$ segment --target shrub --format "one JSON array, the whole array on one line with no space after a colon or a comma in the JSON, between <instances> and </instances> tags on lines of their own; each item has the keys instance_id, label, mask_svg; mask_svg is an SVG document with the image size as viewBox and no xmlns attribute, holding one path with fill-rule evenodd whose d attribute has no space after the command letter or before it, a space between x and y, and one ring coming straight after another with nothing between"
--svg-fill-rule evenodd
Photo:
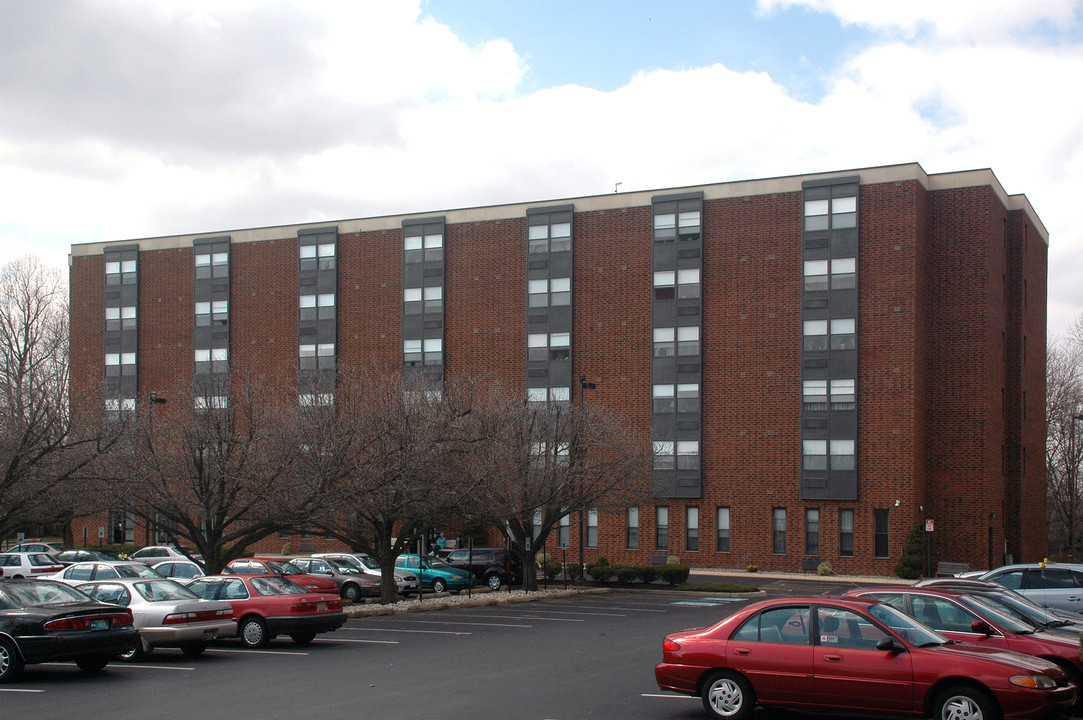
<instances>
[{"instance_id":1,"label":"shrub","mask_svg":"<svg viewBox=\"0 0 1083 720\"><path fill-rule=\"evenodd\" d=\"M679 565L681 564L679 556L668 556L666 563L668 565Z\"/></svg>"},{"instance_id":2,"label":"shrub","mask_svg":"<svg viewBox=\"0 0 1083 720\"><path fill-rule=\"evenodd\" d=\"M667 563L667 565L661 566L658 571L660 579L672 586L680 585L687 581L690 573L690 567L684 565Z\"/></svg>"},{"instance_id":3,"label":"shrub","mask_svg":"<svg viewBox=\"0 0 1083 720\"><path fill-rule=\"evenodd\" d=\"M650 565L642 565L637 567L638 572L637 574L639 579L648 584L657 579L660 566Z\"/></svg>"},{"instance_id":4,"label":"shrub","mask_svg":"<svg viewBox=\"0 0 1083 720\"><path fill-rule=\"evenodd\" d=\"M548 561L542 566L543 573L546 578L550 580L553 580L562 575L563 568L560 562Z\"/></svg>"},{"instance_id":5,"label":"shrub","mask_svg":"<svg viewBox=\"0 0 1083 720\"><path fill-rule=\"evenodd\" d=\"M621 566L614 566L614 568L618 583L623 584L628 584L634 582L639 576L638 568L634 566Z\"/></svg>"},{"instance_id":6,"label":"shrub","mask_svg":"<svg viewBox=\"0 0 1083 720\"><path fill-rule=\"evenodd\" d=\"M544 568L545 564L550 561L550 557L547 553L543 552L538 552L535 557L535 560L538 567Z\"/></svg>"},{"instance_id":7,"label":"shrub","mask_svg":"<svg viewBox=\"0 0 1083 720\"><path fill-rule=\"evenodd\" d=\"M597 563L588 567L588 572L593 579L598 582L608 582L616 575L614 567L607 563L603 564Z\"/></svg>"},{"instance_id":8,"label":"shrub","mask_svg":"<svg viewBox=\"0 0 1083 720\"><path fill-rule=\"evenodd\" d=\"M902 579L917 579L921 577L924 564L924 532L921 524L915 524L908 536L900 559L894 570L896 576Z\"/></svg>"},{"instance_id":9,"label":"shrub","mask_svg":"<svg viewBox=\"0 0 1083 720\"><path fill-rule=\"evenodd\" d=\"M563 566L569 580L575 580L579 578L581 574L581 566L577 563L568 563Z\"/></svg>"},{"instance_id":10,"label":"shrub","mask_svg":"<svg viewBox=\"0 0 1083 720\"><path fill-rule=\"evenodd\" d=\"M758 572L758 566L755 564L751 564L746 567L746 572L753 573Z\"/></svg>"},{"instance_id":11,"label":"shrub","mask_svg":"<svg viewBox=\"0 0 1083 720\"><path fill-rule=\"evenodd\" d=\"M282 555L291 555L293 551L292 550L292 544L289 542L285 542L282 547L281 552Z\"/></svg>"},{"instance_id":12,"label":"shrub","mask_svg":"<svg viewBox=\"0 0 1083 720\"><path fill-rule=\"evenodd\" d=\"M593 565L598 566L610 566L610 561L604 556L599 556Z\"/></svg>"},{"instance_id":13,"label":"shrub","mask_svg":"<svg viewBox=\"0 0 1083 720\"><path fill-rule=\"evenodd\" d=\"M829 576L833 574L833 569L829 562L825 561L818 564L817 571L818 575L823 576Z\"/></svg>"}]
</instances>

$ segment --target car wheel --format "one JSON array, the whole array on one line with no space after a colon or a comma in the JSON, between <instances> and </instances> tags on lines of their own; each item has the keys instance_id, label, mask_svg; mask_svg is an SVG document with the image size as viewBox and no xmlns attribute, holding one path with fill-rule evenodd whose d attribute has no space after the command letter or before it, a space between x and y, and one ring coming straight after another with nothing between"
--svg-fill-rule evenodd
<instances>
[{"instance_id":1,"label":"car wheel","mask_svg":"<svg viewBox=\"0 0 1083 720\"><path fill-rule=\"evenodd\" d=\"M0 638L0 683L8 682L21 672L22 666L22 661L13 642L4 638Z\"/></svg>"},{"instance_id":2,"label":"car wheel","mask_svg":"<svg viewBox=\"0 0 1083 720\"><path fill-rule=\"evenodd\" d=\"M360 589L355 583L348 583L342 587L342 598L351 602L357 602L360 598L361 594Z\"/></svg>"},{"instance_id":3,"label":"car wheel","mask_svg":"<svg viewBox=\"0 0 1083 720\"><path fill-rule=\"evenodd\" d=\"M937 720L999 720L1000 714L996 704L987 693L977 688L966 686L952 686L941 692L936 701L933 717Z\"/></svg>"},{"instance_id":4,"label":"car wheel","mask_svg":"<svg viewBox=\"0 0 1083 720\"><path fill-rule=\"evenodd\" d=\"M714 717L729 718L735 720L744 720L751 717L756 703L755 692L747 679L737 673L727 672L717 672L709 677L703 684L702 699L705 710Z\"/></svg>"},{"instance_id":5,"label":"car wheel","mask_svg":"<svg viewBox=\"0 0 1083 720\"><path fill-rule=\"evenodd\" d=\"M317 633L309 631L307 632L299 632L290 634L291 639L296 643L302 645L310 643L315 637Z\"/></svg>"},{"instance_id":6,"label":"car wheel","mask_svg":"<svg viewBox=\"0 0 1083 720\"><path fill-rule=\"evenodd\" d=\"M192 658L197 657L204 653L207 648L206 643L200 642L192 642L180 646L180 649L186 658Z\"/></svg>"},{"instance_id":7,"label":"car wheel","mask_svg":"<svg viewBox=\"0 0 1083 720\"><path fill-rule=\"evenodd\" d=\"M486 577L486 582L489 588L494 591L498 591L502 584L501 579L498 574L493 573Z\"/></svg>"},{"instance_id":8,"label":"car wheel","mask_svg":"<svg viewBox=\"0 0 1083 720\"><path fill-rule=\"evenodd\" d=\"M99 672L107 666L110 660L109 655L101 655L76 659L76 663L79 668L85 672Z\"/></svg>"},{"instance_id":9,"label":"car wheel","mask_svg":"<svg viewBox=\"0 0 1083 720\"><path fill-rule=\"evenodd\" d=\"M438 593L445 592L447 588L446 582L440 578L435 578L432 583L432 587L433 591Z\"/></svg>"},{"instance_id":10,"label":"car wheel","mask_svg":"<svg viewBox=\"0 0 1083 720\"><path fill-rule=\"evenodd\" d=\"M239 627L238 634L245 646L252 648L264 648L269 644L270 638L267 631L266 625L263 620L257 617L250 617L242 621Z\"/></svg>"},{"instance_id":11,"label":"car wheel","mask_svg":"<svg viewBox=\"0 0 1083 720\"><path fill-rule=\"evenodd\" d=\"M143 659L146 655L150 653L152 649L140 638L136 647L126 652L121 653L116 657L125 662L134 662Z\"/></svg>"}]
</instances>

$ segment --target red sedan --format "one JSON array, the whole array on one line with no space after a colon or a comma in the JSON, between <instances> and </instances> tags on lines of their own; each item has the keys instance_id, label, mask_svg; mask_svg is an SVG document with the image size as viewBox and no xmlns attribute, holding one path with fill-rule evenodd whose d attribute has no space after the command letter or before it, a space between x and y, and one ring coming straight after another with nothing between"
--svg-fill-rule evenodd
<instances>
[{"instance_id":1,"label":"red sedan","mask_svg":"<svg viewBox=\"0 0 1083 720\"><path fill-rule=\"evenodd\" d=\"M233 619L237 621L237 635L247 647L265 648L273 638L280 634L288 634L295 643L304 644L312 641L317 634L336 630L343 625L347 618L337 590L330 594L310 592L293 581L277 575L221 575L196 578L186 586L200 598L229 601L233 609Z\"/></svg>"},{"instance_id":2,"label":"red sedan","mask_svg":"<svg viewBox=\"0 0 1083 720\"><path fill-rule=\"evenodd\" d=\"M663 641L663 661L654 668L659 688L702 697L704 707L712 716L741 720L751 717L756 704L841 712L921 716L931 715L937 719L1047 718L1065 713L1075 703L1077 690L1060 668L1051 662L1017 653L954 643L889 605L866 598L778 598L751 604L712 627L670 634Z\"/></svg>"},{"instance_id":3,"label":"red sedan","mask_svg":"<svg viewBox=\"0 0 1083 720\"><path fill-rule=\"evenodd\" d=\"M324 592L338 594L339 590L337 584L329 576L311 575L307 574L283 558L256 557L233 560L226 566L225 572L233 574L272 574L286 577L313 592Z\"/></svg>"}]
</instances>

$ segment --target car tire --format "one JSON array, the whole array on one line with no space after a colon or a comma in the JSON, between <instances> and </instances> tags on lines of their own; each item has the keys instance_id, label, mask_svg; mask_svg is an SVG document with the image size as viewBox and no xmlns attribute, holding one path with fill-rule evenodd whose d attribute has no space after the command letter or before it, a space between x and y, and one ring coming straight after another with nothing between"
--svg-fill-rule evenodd
<instances>
[{"instance_id":1,"label":"car tire","mask_svg":"<svg viewBox=\"0 0 1083 720\"><path fill-rule=\"evenodd\" d=\"M186 658L194 658L203 654L207 648L207 644L203 642L192 642L180 646L180 650Z\"/></svg>"},{"instance_id":2,"label":"car tire","mask_svg":"<svg viewBox=\"0 0 1083 720\"><path fill-rule=\"evenodd\" d=\"M432 582L432 588L434 592L439 593L447 591L447 585L445 581L441 578L435 578Z\"/></svg>"},{"instance_id":3,"label":"car tire","mask_svg":"<svg viewBox=\"0 0 1083 720\"><path fill-rule=\"evenodd\" d=\"M106 655L97 655L93 656L76 659L77 666L83 671L89 673L94 673L99 672L107 666L110 660L110 656Z\"/></svg>"},{"instance_id":4,"label":"car tire","mask_svg":"<svg viewBox=\"0 0 1083 720\"><path fill-rule=\"evenodd\" d=\"M270 639L265 622L260 617L248 617L241 622L238 628L238 635L244 645L250 648L258 649L266 647L269 643Z\"/></svg>"},{"instance_id":5,"label":"car tire","mask_svg":"<svg viewBox=\"0 0 1083 720\"><path fill-rule=\"evenodd\" d=\"M125 662L135 662L141 660L153 650L140 638L136 647L126 652L118 654L117 658Z\"/></svg>"},{"instance_id":6,"label":"car tire","mask_svg":"<svg viewBox=\"0 0 1083 720\"><path fill-rule=\"evenodd\" d=\"M745 720L751 717L757 702L754 689L745 677L735 672L721 671L708 676L702 687L702 699L704 708L711 717L724 718L731 720Z\"/></svg>"},{"instance_id":7,"label":"car tire","mask_svg":"<svg viewBox=\"0 0 1083 720\"><path fill-rule=\"evenodd\" d=\"M934 707L933 720L948 720L952 718L966 718L970 720L999 720L1000 712L995 702L987 692L975 687L963 685L950 686L938 695Z\"/></svg>"},{"instance_id":8,"label":"car tire","mask_svg":"<svg viewBox=\"0 0 1083 720\"><path fill-rule=\"evenodd\" d=\"M490 589L494 591L498 591L502 584L500 576L494 573L490 573L485 579L486 583Z\"/></svg>"},{"instance_id":9,"label":"car tire","mask_svg":"<svg viewBox=\"0 0 1083 720\"><path fill-rule=\"evenodd\" d=\"M0 683L10 682L21 672L23 664L16 647L13 642L5 638L0 637Z\"/></svg>"},{"instance_id":10,"label":"car tire","mask_svg":"<svg viewBox=\"0 0 1083 720\"><path fill-rule=\"evenodd\" d=\"M361 596L360 588L354 583L348 583L343 586L341 593L344 600L355 603L358 602Z\"/></svg>"},{"instance_id":11,"label":"car tire","mask_svg":"<svg viewBox=\"0 0 1083 720\"><path fill-rule=\"evenodd\" d=\"M305 632L290 633L291 639L296 643L302 645L308 644L312 642L316 635L316 633L311 631Z\"/></svg>"}]
</instances>

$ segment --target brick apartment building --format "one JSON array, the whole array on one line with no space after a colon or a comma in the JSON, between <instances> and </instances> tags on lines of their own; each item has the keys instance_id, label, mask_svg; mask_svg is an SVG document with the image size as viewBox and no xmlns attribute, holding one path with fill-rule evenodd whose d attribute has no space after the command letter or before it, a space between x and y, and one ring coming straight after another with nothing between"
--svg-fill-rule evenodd
<instances>
[{"instance_id":1,"label":"brick apartment building","mask_svg":"<svg viewBox=\"0 0 1083 720\"><path fill-rule=\"evenodd\" d=\"M461 373L488 372L532 401L578 401L582 383L590 387L584 400L610 409L632 427L650 431L656 454L652 503L587 513L585 557L644 563L659 555L677 555L690 566L795 571L828 561L836 572L890 574L912 527L932 520L932 561L964 561L975 567L1040 558L1046 549L1045 394L1047 232L1024 195L1009 196L989 169L929 175L916 163L896 166L454 210L74 246L70 260L73 387L77 398L104 386L101 408L143 410L152 391L242 366L317 391L316 403L333 396L335 362L393 361L437 381ZM151 543L155 533L120 509L75 523L75 537ZM559 531L572 548L579 544L578 521ZM294 547L321 547L329 541L293 537ZM284 539L270 537L260 550L278 551Z\"/></svg>"}]
</instances>

